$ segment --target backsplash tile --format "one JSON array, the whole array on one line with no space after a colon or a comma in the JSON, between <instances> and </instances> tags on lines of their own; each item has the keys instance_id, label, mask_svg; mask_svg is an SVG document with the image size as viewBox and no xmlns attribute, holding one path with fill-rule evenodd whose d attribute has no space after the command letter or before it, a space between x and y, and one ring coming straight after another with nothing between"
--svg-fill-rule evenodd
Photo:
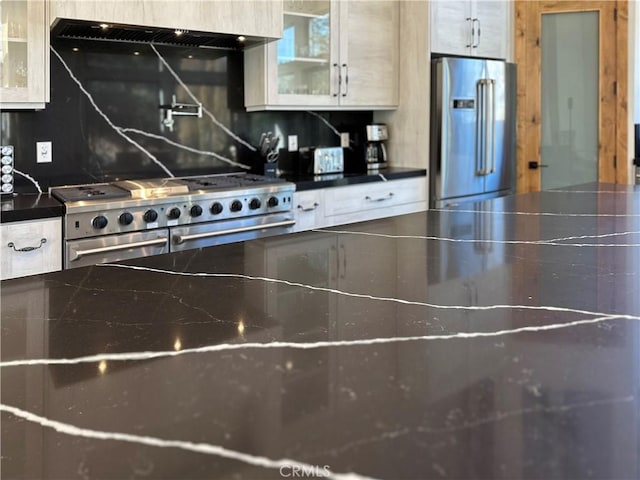
<instances>
[{"instance_id":1,"label":"backsplash tile","mask_svg":"<svg viewBox=\"0 0 640 480\"><path fill-rule=\"evenodd\" d=\"M165 177L168 173L141 150L121 136L98 112L73 80L55 53L51 51L51 101L43 111L5 111L1 113L2 128L0 142L16 146L16 168L34 177L44 189L54 185L102 182L115 179ZM194 102L162 64L149 45L54 39L52 46L93 99L96 105L116 127L139 130L163 137L196 150L214 153L249 166L260 165L259 155L230 137L208 117L176 117L173 132L162 125L163 112L158 106L170 103L174 94L178 103ZM286 135L298 134L299 145L339 145L339 138L317 118L306 112L246 112L243 106L243 53L180 47L156 46L157 50L205 107L237 136L252 145L257 145L261 132L268 131L283 135L280 146L286 145ZM209 174L239 169L211 156L184 150L163 141L127 131L127 135L150 153L175 176ZM372 120L372 112L321 112L322 116L339 129L358 130ZM53 163L36 164L35 145L37 141L53 141ZM36 191L31 183L17 175L16 191Z\"/></svg>"}]
</instances>

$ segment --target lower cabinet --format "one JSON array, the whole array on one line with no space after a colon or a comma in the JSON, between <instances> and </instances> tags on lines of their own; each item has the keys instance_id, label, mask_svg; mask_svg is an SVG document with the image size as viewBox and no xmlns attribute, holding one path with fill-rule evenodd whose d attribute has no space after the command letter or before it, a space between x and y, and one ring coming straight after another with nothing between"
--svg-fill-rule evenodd
<instances>
[{"instance_id":1,"label":"lower cabinet","mask_svg":"<svg viewBox=\"0 0 640 480\"><path fill-rule=\"evenodd\" d=\"M61 270L62 266L62 222L61 217L8 223L0 225L0 235L2 252L0 258L0 279L7 279Z\"/></svg>"},{"instance_id":2,"label":"lower cabinet","mask_svg":"<svg viewBox=\"0 0 640 480\"><path fill-rule=\"evenodd\" d=\"M294 197L294 208L296 216L295 232L343 224L363 221L411 213L427 210L427 182L426 177L416 177L413 178L361 184L295 192Z\"/></svg>"}]
</instances>

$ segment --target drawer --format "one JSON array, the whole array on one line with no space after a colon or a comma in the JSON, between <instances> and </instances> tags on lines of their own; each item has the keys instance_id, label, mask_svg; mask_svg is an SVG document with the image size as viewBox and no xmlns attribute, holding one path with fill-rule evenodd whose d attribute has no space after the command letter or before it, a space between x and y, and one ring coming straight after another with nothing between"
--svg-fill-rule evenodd
<instances>
[{"instance_id":1,"label":"drawer","mask_svg":"<svg viewBox=\"0 0 640 480\"><path fill-rule=\"evenodd\" d=\"M325 215L329 216L346 214L387 208L410 203L426 201L426 177L415 178L363 184L345 187L330 188L325 191L326 198Z\"/></svg>"},{"instance_id":2,"label":"drawer","mask_svg":"<svg viewBox=\"0 0 640 480\"><path fill-rule=\"evenodd\" d=\"M20 222L14 222L0 225L0 246L2 250L0 269L0 279L6 279L62 270L62 221L59 217L39 220L32 220Z\"/></svg>"},{"instance_id":3,"label":"drawer","mask_svg":"<svg viewBox=\"0 0 640 480\"><path fill-rule=\"evenodd\" d=\"M293 198L293 206L296 222L294 227L294 231L303 231L326 226L325 218L324 191L321 189L295 192Z\"/></svg>"}]
</instances>

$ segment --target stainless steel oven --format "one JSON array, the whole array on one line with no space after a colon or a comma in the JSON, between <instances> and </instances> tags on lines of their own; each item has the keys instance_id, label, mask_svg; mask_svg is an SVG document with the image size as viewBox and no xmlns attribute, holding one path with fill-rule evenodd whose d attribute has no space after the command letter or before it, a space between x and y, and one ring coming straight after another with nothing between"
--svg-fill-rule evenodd
<instances>
[{"instance_id":1,"label":"stainless steel oven","mask_svg":"<svg viewBox=\"0 0 640 480\"><path fill-rule=\"evenodd\" d=\"M117 182L111 183L57 187L51 189L51 193L65 204L64 234L65 240L64 267L70 268L228 243L290 232L295 222L292 210L292 200L295 184L263 176L239 173L235 174Z\"/></svg>"}]
</instances>

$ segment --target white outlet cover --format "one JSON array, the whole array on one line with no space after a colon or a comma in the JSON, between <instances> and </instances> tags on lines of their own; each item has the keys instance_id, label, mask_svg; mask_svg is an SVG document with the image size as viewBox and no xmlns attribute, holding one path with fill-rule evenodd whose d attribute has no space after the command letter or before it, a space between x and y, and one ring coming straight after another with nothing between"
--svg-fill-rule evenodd
<instances>
[{"instance_id":1,"label":"white outlet cover","mask_svg":"<svg viewBox=\"0 0 640 480\"><path fill-rule=\"evenodd\" d=\"M47 141L45 142L36 142L36 157L37 163L52 163L52 141Z\"/></svg>"},{"instance_id":2,"label":"white outlet cover","mask_svg":"<svg viewBox=\"0 0 640 480\"><path fill-rule=\"evenodd\" d=\"M341 134L340 132L341 146L341 147L346 148L347 148L350 146L350 142L349 133L347 132L342 132Z\"/></svg>"},{"instance_id":3,"label":"white outlet cover","mask_svg":"<svg viewBox=\"0 0 640 480\"><path fill-rule=\"evenodd\" d=\"M298 150L298 139L297 135L289 135L288 138L288 150L289 152L293 152Z\"/></svg>"}]
</instances>

